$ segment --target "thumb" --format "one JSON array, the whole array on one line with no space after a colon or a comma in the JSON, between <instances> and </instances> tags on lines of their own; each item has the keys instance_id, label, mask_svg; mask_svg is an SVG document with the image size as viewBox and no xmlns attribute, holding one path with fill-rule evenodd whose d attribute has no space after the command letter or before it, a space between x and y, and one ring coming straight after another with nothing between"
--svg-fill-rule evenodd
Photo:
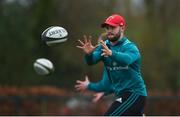
<instances>
[{"instance_id":1,"label":"thumb","mask_svg":"<svg viewBox=\"0 0 180 117\"><path fill-rule=\"evenodd\" d=\"M85 81L89 81L89 79L87 75L85 77Z\"/></svg>"},{"instance_id":2,"label":"thumb","mask_svg":"<svg viewBox=\"0 0 180 117\"><path fill-rule=\"evenodd\" d=\"M94 46L94 49L98 47L100 44L98 44Z\"/></svg>"}]
</instances>

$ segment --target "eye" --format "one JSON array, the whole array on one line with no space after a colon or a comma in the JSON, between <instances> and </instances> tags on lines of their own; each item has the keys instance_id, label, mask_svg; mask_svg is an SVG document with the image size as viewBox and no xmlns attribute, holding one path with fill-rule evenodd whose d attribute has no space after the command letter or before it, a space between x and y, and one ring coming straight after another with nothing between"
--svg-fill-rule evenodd
<instances>
[{"instance_id":1,"label":"eye","mask_svg":"<svg viewBox=\"0 0 180 117\"><path fill-rule=\"evenodd\" d=\"M105 29L108 30L109 28L109 26L106 26Z\"/></svg>"},{"instance_id":2,"label":"eye","mask_svg":"<svg viewBox=\"0 0 180 117\"><path fill-rule=\"evenodd\" d=\"M108 30L112 30L116 27L110 26L106 26L105 28Z\"/></svg>"}]
</instances>

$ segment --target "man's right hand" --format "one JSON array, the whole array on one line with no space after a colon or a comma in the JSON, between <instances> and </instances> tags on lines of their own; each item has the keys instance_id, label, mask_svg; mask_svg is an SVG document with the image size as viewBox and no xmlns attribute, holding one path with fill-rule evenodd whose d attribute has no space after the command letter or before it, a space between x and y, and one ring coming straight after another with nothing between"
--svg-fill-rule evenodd
<instances>
[{"instance_id":1,"label":"man's right hand","mask_svg":"<svg viewBox=\"0 0 180 117\"><path fill-rule=\"evenodd\" d=\"M75 46L78 48L83 50L85 54L91 54L98 45L94 46L92 45L91 40L92 37L90 36L89 35L88 39L86 35L84 35L84 42L80 41L82 40L77 40L81 43L80 44L79 46Z\"/></svg>"},{"instance_id":2,"label":"man's right hand","mask_svg":"<svg viewBox=\"0 0 180 117\"><path fill-rule=\"evenodd\" d=\"M86 74L85 79L84 81L77 80L76 82L77 84L76 83L75 88L77 91L84 92L86 89L87 91L87 88L90 82L88 76Z\"/></svg>"}]
</instances>

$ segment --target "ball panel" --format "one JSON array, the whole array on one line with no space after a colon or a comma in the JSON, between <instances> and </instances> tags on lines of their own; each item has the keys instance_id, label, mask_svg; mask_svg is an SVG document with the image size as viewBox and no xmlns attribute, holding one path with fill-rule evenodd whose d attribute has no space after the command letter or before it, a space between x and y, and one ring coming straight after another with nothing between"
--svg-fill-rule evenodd
<instances>
[{"instance_id":1,"label":"ball panel","mask_svg":"<svg viewBox=\"0 0 180 117\"><path fill-rule=\"evenodd\" d=\"M47 69L41 65L37 63L34 63L34 68L36 72L40 75L48 75L50 73L48 69Z\"/></svg>"},{"instance_id":2,"label":"ball panel","mask_svg":"<svg viewBox=\"0 0 180 117\"><path fill-rule=\"evenodd\" d=\"M37 74L38 73L40 75L47 75L53 72L54 71L54 67L51 61L47 60L49 59L39 58L41 59L37 59L34 64L34 68Z\"/></svg>"},{"instance_id":3,"label":"ball panel","mask_svg":"<svg viewBox=\"0 0 180 117\"><path fill-rule=\"evenodd\" d=\"M45 67L50 70L53 69L53 65L49 60L42 58L38 59L37 58L36 63L37 63Z\"/></svg>"},{"instance_id":4,"label":"ball panel","mask_svg":"<svg viewBox=\"0 0 180 117\"><path fill-rule=\"evenodd\" d=\"M41 37L44 41L46 38L47 33L49 30L50 29L54 26L52 26L43 31L42 35L41 33Z\"/></svg>"}]
</instances>

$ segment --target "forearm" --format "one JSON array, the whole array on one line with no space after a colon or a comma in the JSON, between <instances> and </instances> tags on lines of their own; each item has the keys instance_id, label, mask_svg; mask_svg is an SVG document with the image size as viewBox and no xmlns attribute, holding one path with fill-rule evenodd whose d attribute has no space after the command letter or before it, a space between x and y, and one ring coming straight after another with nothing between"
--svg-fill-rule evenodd
<instances>
[{"instance_id":1,"label":"forearm","mask_svg":"<svg viewBox=\"0 0 180 117\"><path fill-rule=\"evenodd\" d=\"M112 55L110 57L114 60L119 63L123 66L125 66L129 65L135 61L139 58L140 58L140 54L137 48L135 47L129 47L131 48L127 48L126 51L120 52L122 51L118 51L112 50Z\"/></svg>"},{"instance_id":2,"label":"forearm","mask_svg":"<svg viewBox=\"0 0 180 117\"><path fill-rule=\"evenodd\" d=\"M102 56L101 58L101 52L98 48L98 50L96 50L90 54L86 54L85 56L85 60L88 65L92 65L97 63L101 60Z\"/></svg>"},{"instance_id":3,"label":"forearm","mask_svg":"<svg viewBox=\"0 0 180 117\"><path fill-rule=\"evenodd\" d=\"M131 56L125 53L114 51L112 49L112 53L111 58L117 62L121 64L127 66L125 65L129 65L132 61L133 60Z\"/></svg>"},{"instance_id":4,"label":"forearm","mask_svg":"<svg viewBox=\"0 0 180 117\"><path fill-rule=\"evenodd\" d=\"M89 83L89 86L88 84L87 89L95 92L104 92L104 95L107 95L114 92L113 91L111 88L111 87L106 88L106 87L103 86L99 83Z\"/></svg>"},{"instance_id":5,"label":"forearm","mask_svg":"<svg viewBox=\"0 0 180 117\"><path fill-rule=\"evenodd\" d=\"M106 90L104 88L97 83L89 83L88 88L87 86L88 90L89 90L97 92L104 92Z\"/></svg>"},{"instance_id":6,"label":"forearm","mask_svg":"<svg viewBox=\"0 0 180 117\"><path fill-rule=\"evenodd\" d=\"M88 65L92 65L98 62L96 61L95 61L92 54L88 55L86 53L85 57L85 61Z\"/></svg>"}]
</instances>

